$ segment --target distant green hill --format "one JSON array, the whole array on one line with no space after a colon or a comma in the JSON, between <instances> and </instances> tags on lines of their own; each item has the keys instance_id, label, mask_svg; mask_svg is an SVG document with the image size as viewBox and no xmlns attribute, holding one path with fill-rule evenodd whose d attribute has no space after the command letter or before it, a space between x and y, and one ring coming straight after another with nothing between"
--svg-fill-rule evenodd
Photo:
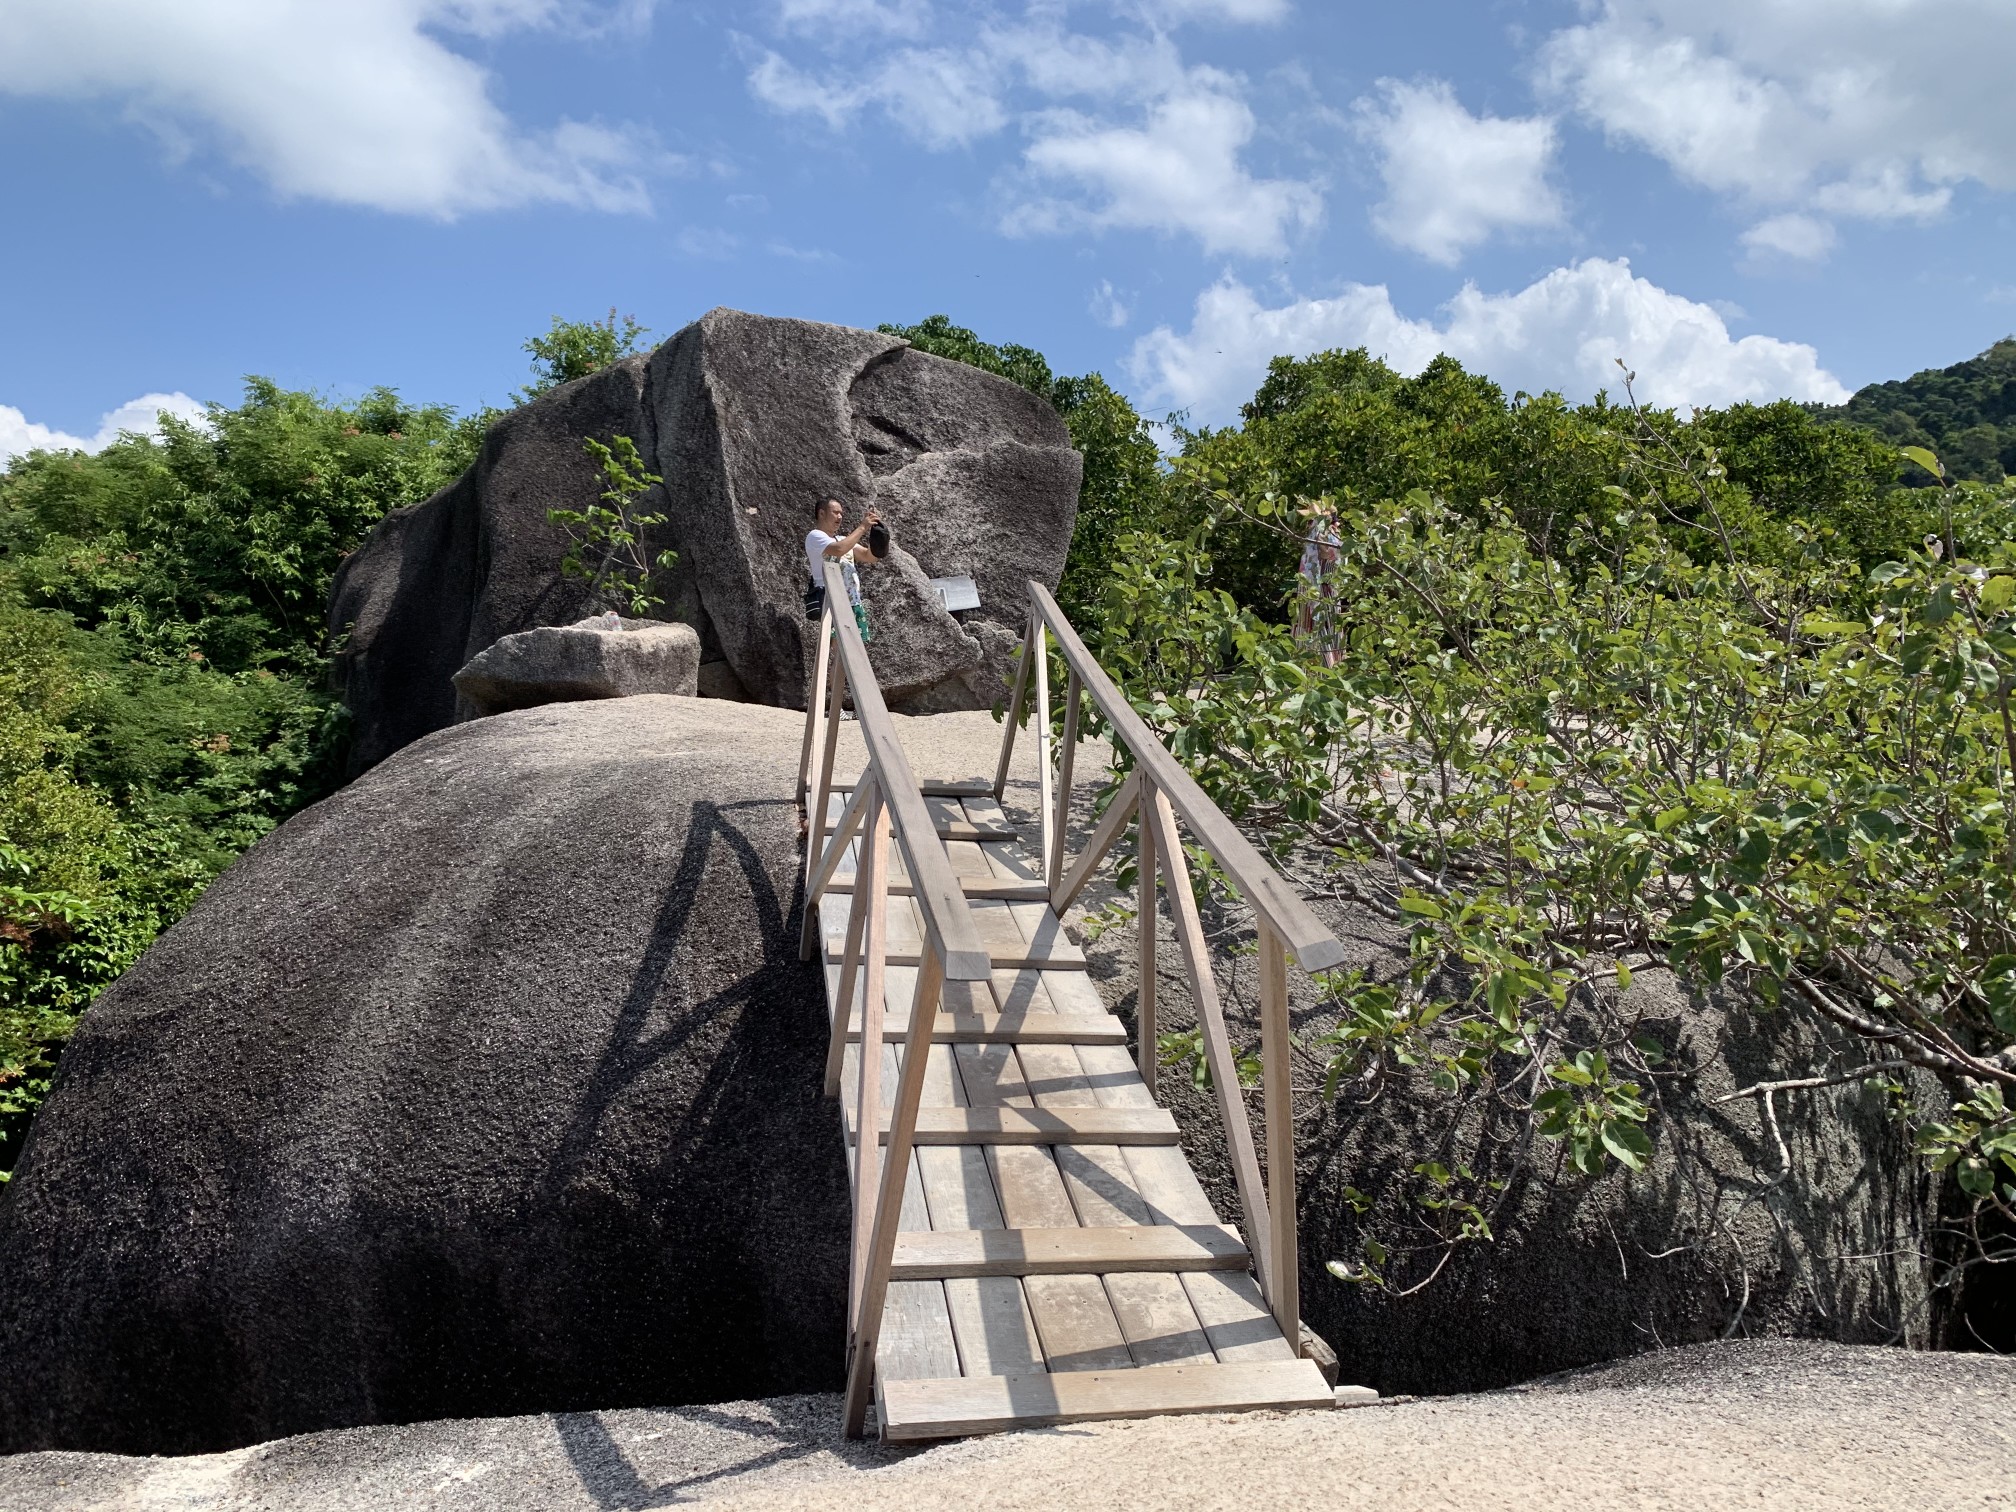
<instances>
[{"instance_id":1,"label":"distant green hill","mask_svg":"<svg viewBox=\"0 0 2016 1512\"><path fill-rule=\"evenodd\" d=\"M1870 385L1855 393L1845 405L1816 408L1815 413L1875 431L1900 446L1917 445L1933 449L1954 477L1994 483L2016 473L2016 336L1996 343L1977 357L1943 369L1922 371L1907 379ZM1923 484L1931 480L1912 466L1904 482Z\"/></svg>"}]
</instances>

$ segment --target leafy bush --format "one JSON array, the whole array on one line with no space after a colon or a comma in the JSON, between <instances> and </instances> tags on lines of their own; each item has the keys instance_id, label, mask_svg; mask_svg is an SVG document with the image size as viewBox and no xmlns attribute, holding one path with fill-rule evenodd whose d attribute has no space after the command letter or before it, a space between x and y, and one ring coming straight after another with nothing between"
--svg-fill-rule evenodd
<instances>
[{"instance_id":1,"label":"leafy bush","mask_svg":"<svg viewBox=\"0 0 2016 1512\"><path fill-rule=\"evenodd\" d=\"M1580 446L1617 459L1611 482L1574 481L1573 511L1533 510L1530 496L1452 498L1438 489L1383 492L1397 478L1376 447L1361 453L1373 483L1313 500L1255 487L1230 441L1201 437L1174 480L1198 521L1188 537L1131 536L1115 555L1101 653L1141 712L1219 801L1320 886L1406 925L1408 964L1388 980L1348 972L1326 980L1334 1023L1314 1044L1331 1095L1363 1100L1404 1079L1445 1115L1417 1170L1432 1238L1409 1247L1368 1227L1363 1254L1338 1261L1339 1275L1383 1285L1415 1280L1458 1243L1488 1237L1500 1192L1445 1164L1458 1122L1484 1108L1519 1140L1585 1174L1649 1160L1648 1094L1663 1054L1618 1001L1634 975L1657 970L1855 1035L1865 1052L1819 1078L1749 1089L1767 1101L1803 1086L1873 1079L1889 1087L1932 1164L1954 1170L1982 1216L2016 1209L2016 1127L2004 1095L2016 1078L2016 731L2016 495L1953 488L1932 505L1958 551L1912 550L1865 570L1832 525L1814 525L1854 490L1829 484L1754 513L1715 444L1733 431L1625 410ZM1305 600L1337 632L1334 668L1280 623L1249 575L1268 550L1292 564L1314 504L1338 509L1342 548L1325 593ZM1460 459L1407 432L1400 387L1380 379L1308 434L1352 438L1351 405L1461 483ZM1899 1073L1929 1070L1950 1088L1946 1107L1911 1108ZM1231 543L1235 589L1222 586L1220 548ZM1476 388L1459 401L1496 425ZM1744 418L1797 433L1781 412ZM1304 375L1277 362L1272 391Z\"/></svg>"}]
</instances>

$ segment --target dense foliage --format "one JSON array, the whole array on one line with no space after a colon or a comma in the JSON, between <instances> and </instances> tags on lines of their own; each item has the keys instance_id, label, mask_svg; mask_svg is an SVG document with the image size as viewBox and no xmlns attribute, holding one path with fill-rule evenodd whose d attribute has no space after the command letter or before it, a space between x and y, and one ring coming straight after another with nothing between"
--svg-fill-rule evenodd
<instances>
[{"instance_id":1,"label":"dense foliage","mask_svg":"<svg viewBox=\"0 0 2016 1512\"><path fill-rule=\"evenodd\" d=\"M159 440L127 436L95 455L44 452L16 460L0 478L0 1127L1 1171L78 1012L249 843L339 780L344 729L326 685L325 603L335 568L387 509L423 498L469 464L482 426L378 389L353 404L333 404L253 378L238 407L213 406L202 424L165 417Z\"/></svg>"},{"instance_id":2,"label":"dense foliage","mask_svg":"<svg viewBox=\"0 0 2016 1512\"><path fill-rule=\"evenodd\" d=\"M1420 1284L1458 1243L1487 1238L1504 1188L1461 1164L1457 1131L1484 1126L1533 1173L1577 1179L1651 1158L1665 1047L1643 1033L1623 992L1635 974L1660 970L1763 1011L1803 1014L1851 1048L1823 1075L1750 1089L1765 1105L1801 1087L1872 1078L1887 1087L1931 1164L1952 1171L1979 1220L2016 1203L2016 837L2008 812L2016 787L2016 496L1967 485L1914 494L1887 489L1896 465L1882 446L1785 405L1737 407L1683 424L1667 413L1504 397L1448 360L1406 380L1357 352L1277 362L1238 430L1189 434L1169 487L1177 532L1127 539L1106 595L1101 651L1143 713L1230 811L1271 841L1309 885L1385 914L1407 932L1406 962L1394 973L1328 979L1333 1027L1307 1048L1326 1096L1367 1102L1402 1082L1444 1117L1424 1138L1416 1209L1364 1216L1362 1253L1337 1259L1339 1275L1386 1286ZM1296 581L1296 560L1323 520L1336 531L1337 559L1320 588ZM1905 1078L1923 1072L1945 1084L1943 1099L1915 1105ZM1986 1258L1993 1231L1976 1227L1958 1264Z\"/></svg>"},{"instance_id":3,"label":"dense foliage","mask_svg":"<svg viewBox=\"0 0 2016 1512\"><path fill-rule=\"evenodd\" d=\"M1943 369L1921 371L1907 379L1870 385L1860 390L1844 405L1816 413L1867 428L1897 446L1917 446L1932 449L1956 478L1994 483L2016 472L2016 337L1997 342L1979 356ZM1914 467L1907 482L1928 487L1934 480L1930 474Z\"/></svg>"},{"instance_id":4,"label":"dense foliage","mask_svg":"<svg viewBox=\"0 0 2016 1512\"><path fill-rule=\"evenodd\" d=\"M914 325L882 325L879 330L904 338L919 350L961 361L1008 379L1049 401L1065 421L1073 444L1085 459L1078 516L1057 598L1068 614L1089 620L1094 617L1113 550L1122 534L1151 526L1161 499L1161 456L1146 421L1097 372L1077 377L1057 377L1042 354L1021 345L993 345L939 314Z\"/></svg>"}]
</instances>

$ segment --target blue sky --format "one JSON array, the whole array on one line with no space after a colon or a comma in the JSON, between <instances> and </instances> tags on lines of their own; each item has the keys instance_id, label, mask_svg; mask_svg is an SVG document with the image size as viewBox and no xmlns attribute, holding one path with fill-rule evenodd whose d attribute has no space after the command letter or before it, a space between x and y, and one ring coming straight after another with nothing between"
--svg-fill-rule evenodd
<instances>
[{"instance_id":1,"label":"blue sky","mask_svg":"<svg viewBox=\"0 0 2016 1512\"><path fill-rule=\"evenodd\" d=\"M0 0L0 456L41 444L95 444L164 405L235 400L249 372L344 397L384 383L417 400L502 404L526 375L520 344L556 314L587 319L615 306L664 335L716 304L865 325L944 312L992 339L1035 345L1062 371L1101 370L1149 413L1230 420L1273 354L1364 344L1411 371L1444 349L1511 386L1589 396L1622 355L1658 403L1840 397L1859 385L1966 358L2016 326L2016 0L1423 0L1403 6L1288 0L747 0Z\"/></svg>"}]
</instances>

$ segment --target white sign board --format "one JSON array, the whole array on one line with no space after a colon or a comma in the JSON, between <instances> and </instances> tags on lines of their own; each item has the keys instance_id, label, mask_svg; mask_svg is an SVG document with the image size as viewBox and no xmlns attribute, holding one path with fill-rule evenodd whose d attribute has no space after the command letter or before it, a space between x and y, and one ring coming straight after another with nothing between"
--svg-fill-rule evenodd
<instances>
[{"instance_id":1,"label":"white sign board","mask_svg":"<svg viewBox=\"0 0 2016 1512\"><path fill-rule=\"evenodd\" d=\"M971 576L960 575L931 579L930 584L938 593L945 608L949 611L976 610L981 604L975 581Z\"/></svg>"}]
</instances>

